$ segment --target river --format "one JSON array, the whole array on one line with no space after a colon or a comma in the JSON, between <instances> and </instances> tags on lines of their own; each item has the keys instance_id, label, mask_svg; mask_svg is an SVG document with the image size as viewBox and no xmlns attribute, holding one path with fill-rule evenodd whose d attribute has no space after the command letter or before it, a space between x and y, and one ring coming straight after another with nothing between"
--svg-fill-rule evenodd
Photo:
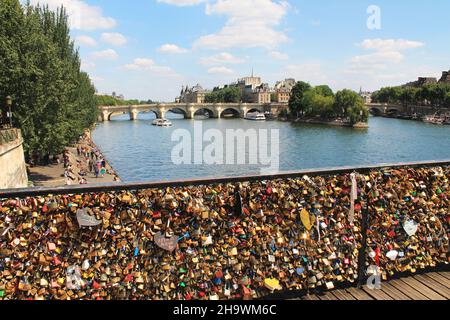
<instances>
[{"instance_id":1,"label":"river","mask_svg":"<svg viewBox=\"0 0 450 320\"><path fill-rule=\"evenodd\" d=\"M316 125L296 124L275 121L257 122L240 119L209 119L201 121L204 131L211 128L218 129L225 134L227 129L279 129L279 171L285 171L342 166L354 166L389 163L450 159L450 126L438 126L419 122L375 117L370 117L370 129L356 129ZM113 117L112 121L99 124L93 135L93 139L123 180L127 182L144 182L209 177L219 177L260 174L262 165L175 165L171 159L172 150L178 143L171 140L173 130L186 129L193 134L195 121L181 119L179 115L168 113L167 118L173 122L173 126L169 128L151 126L154 114L139 114L139 120L129 121L128 115ZM248 149L237 151L248 153Z\"/></svg>"}]
</instances>

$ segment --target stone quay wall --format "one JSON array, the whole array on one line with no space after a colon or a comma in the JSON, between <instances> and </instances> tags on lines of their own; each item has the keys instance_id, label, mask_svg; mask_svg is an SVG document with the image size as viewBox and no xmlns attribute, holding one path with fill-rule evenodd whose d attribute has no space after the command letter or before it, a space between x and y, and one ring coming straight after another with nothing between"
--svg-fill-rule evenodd
<instances>
[{"instance_id":1,"label":"stone quay wall","mask_svg":"<svg viewBox=\"0 0 450 320\"><path fill-rule=\"evenodd\" d=\"M265 297L275 292L319 290L342 286L355 286L367 278L366 269L376 265L384 280L400 272L413 272L425 268L449 264L450 162L382 167L349 168L291 173L274 176L216 179L148 184L130 184L49 189L12 190L0 194L0 299L150 299L179 300L252 299Z\"/></svg>"},{"instance_id":2,"label":"stone quay wall","mask_svg":"<svg viewBox=\"0 0 450 320\"><path fill-rule=\"evenodd\" d=\"M25 162L23 146L23 140L19 129L0 129L0 189L20 188L24 188L28 186L28 179Z\"/></svg>"}]
</instances>

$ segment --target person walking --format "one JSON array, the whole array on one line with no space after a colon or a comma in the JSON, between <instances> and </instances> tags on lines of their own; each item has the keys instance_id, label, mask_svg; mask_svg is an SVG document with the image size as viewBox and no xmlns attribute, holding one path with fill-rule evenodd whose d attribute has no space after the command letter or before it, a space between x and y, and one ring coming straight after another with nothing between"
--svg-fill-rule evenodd
<instances>
[{"instance_id":1,"label":"person walking","mask_svg":"<svg viewBox=\"0 0 450 320\"><path fill-rule=\"evenodd\" d=\"M98 178L99 176L99 169L97 165L95 165L94 168L95 173L95 177Z\"/></svg>"}]
</instances>

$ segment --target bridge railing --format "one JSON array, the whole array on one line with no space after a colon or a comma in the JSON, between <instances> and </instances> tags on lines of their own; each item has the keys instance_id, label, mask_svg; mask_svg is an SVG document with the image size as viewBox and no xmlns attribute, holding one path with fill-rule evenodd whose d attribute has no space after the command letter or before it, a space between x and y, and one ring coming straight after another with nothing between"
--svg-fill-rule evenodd
<instances>
[{"instance_id":1,"label":"bridge railing","mask_svg":"<svg viewBox=\"0 0 450 320\"><path fill-rule=\"evenodd\" d=\"M448 262L448 245L450 194L450 161L428 162L298 171L273 175L142 183L98 185L72 187L8 190L0 192L0 254L2 259L0 289L8 299L40 298L51 299L134 299L208 299L259 298L278 290L313 290L361 283L366 277L366 268L377 265L383 279L399 272L412 271ZM70 289L66 280L74 278L67 268L80 271L79 287Z\"/></svg>"}]
</instances>

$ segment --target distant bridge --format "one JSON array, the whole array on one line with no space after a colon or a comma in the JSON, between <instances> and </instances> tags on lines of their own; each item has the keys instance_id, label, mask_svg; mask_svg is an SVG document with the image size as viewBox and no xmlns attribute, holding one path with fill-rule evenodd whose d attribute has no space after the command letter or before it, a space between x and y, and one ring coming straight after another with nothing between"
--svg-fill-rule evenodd
<instances>
[{"instance_id":1,"label":"distant bridge","mask_svg":"<svg viewBox=\"0 0 450 320\"><path fill-rule=\"evenodd\" d=\"M153 112L157 118L165 118L166 112L173 112L183 114L185 119L193 119L195 115L201 112L204 114L207 112L210 118L222 118L225 114L229 114L237 118L244 118L248 113L257 111L261 113L270 112L277 116L284 110L288 110L288 104L284 103L257 104L249 103L205 103L201 104L189 103L161 103L159 104L131 105L129 106L100 106L99 108L100 112L99 121L110 121L111 117L110 116L129 113L130 120L136 120L139 113L146 112Z\"/></svg>"},{"instance_id":2,"label":"distant bridge","mask_svg":"<svg viewBox=\"0 0 450 320\"><path fill-rule=\"evenodd\" d=\"M368 103L370 104L366 104L366 106L369 110L371 114L378 116L385 115L399 114L404 112L406 108L402 105L393 104L375 103Z\"/></svg>"}]
</instances>

